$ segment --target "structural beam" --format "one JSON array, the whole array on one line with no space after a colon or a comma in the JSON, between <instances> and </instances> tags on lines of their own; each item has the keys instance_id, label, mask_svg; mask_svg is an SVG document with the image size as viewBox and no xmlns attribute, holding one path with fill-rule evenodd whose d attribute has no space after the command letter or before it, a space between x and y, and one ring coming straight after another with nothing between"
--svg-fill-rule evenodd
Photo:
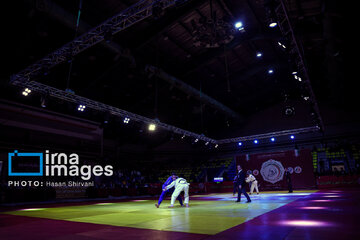
<instances>
[{"instance_id":1,"label":"structural beam","mask_svg":"<svg viewBox=\"0 0 360 240\"><path fill-rule=\"evenodd\" d=\"M176 4L177 0L142 0L116 15L110 18L101 24L73 40L47 56L16 74L11 79L11 83L20 82L25 82L40 74L43 69L49 69L65 61L69 60L74 56L91 47L104 40L104 36L108 34L115 34L151 16L153 7L156 4L161 4L163 10L173 6Z\"/></svg>"},{"instance_id":2,"label":"structural beam","mask_svg":"<svg viewBox=\"0 0 360 240\"><path fill-rule=\"evenodd\" d=\"M228 107L211 97L201 92L195 88L191 86L171 75L156 67L149 65L145 68L147 72L155 75L161 79L165 80L173 86L192 96L196 98L202 102L218 110L239 121L241 121L244 119L239 114L232 110Z\"/></svg>"},{"instance_id":3,"label":"structural beam","mask_svg":"<svg viewBox=\"0 0 360 240\"><path fill-rule=\"evenodd\" d=\"M263 139L272 137L276 137L289 135L296 134L312 132L316 132L320 130L321 129L317 126L313 126L311 127L301 128L295 129L278 131L274 132L267 133L241 137L231 138L227 139L217 140L216 143L219 144L235 143L243 141L249 141L257 139Z\"/></svg>"}]
</instances>

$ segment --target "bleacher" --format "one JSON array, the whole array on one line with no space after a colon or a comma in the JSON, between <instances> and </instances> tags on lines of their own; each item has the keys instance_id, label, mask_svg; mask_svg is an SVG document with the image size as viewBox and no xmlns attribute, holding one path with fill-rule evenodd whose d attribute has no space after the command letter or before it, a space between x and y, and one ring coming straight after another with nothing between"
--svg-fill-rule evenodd
<instances>
[{"instance_id":1,"label":"bleacher","mask_svg":"<svg viewBox=\"0 0 360 240\"><path fill-rule=\"evenodd\" d=\"M206 173L205 170L207 171L208 181L210 181L215 177L221 177L224 172L229 170L229 166L234 162L233 158L221 158L217 159L213 159L209 161L198 166L189 166L178 168L172 167L174 168L165 168L159 171L160 175L159 180L161 182L165 182L166 180L172 172L176 173L179 176L183 177L188 180L189 183L194 182L201 181L204 177Z\"/></svg>"}]
</instances>

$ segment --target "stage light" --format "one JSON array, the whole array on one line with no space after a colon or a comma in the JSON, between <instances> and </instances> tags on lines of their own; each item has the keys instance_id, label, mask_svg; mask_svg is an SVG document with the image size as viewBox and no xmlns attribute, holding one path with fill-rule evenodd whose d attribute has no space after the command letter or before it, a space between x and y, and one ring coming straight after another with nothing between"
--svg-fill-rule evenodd
<instances>
[{"instance_id":1,"label":"stage light","mask_svg":"<svg viewBox=\"0 0 360 240\"><path fill-rule=\"evenodd\" d=\"M305 101L307 101L311 98L309 96L302 96Z\"/></svg>"},{"instance_id":2,"label":"stage light","mask_svg":"<svg viewBox=\"0 0 360 240\"><path fill-rule=\"evenodd\" d=\"M152 123L150 125L149 123L148 130L151 131L155 131L156 129L156 125Z\"/></svg>"},{"instance_id":3,"label":"stage light","mask_svg":"<svg viewBox=\"0 0 360 240\"><path fill-rule=\"evenodd\" d=\"M295 108L292 106L286 106L283 111L283 114L288 117L294 116L295 114Z\"/></svg>"},{"instance_id":4,"label":"stage light","mask_svg":"<svg viewBox=\"0 0 360 240\"><path fill-rule=\"evenodd\" d=\"M273 28L277 26L277 22L273 21L272 21L269 23L269 27L272 28Z\"/></svg>"},{"instance_id":5,"label":"stage light","mask_svg":"<svg viewBox=\"0 0 360 240\"><path fill-rule=\"evenodd\" d=\"M253 144L258 144L258 140L255 139L253 142L255 143Z\"/></svg>"},{"instance_id":6,"label":"stage light","mask_svg":"<svg viewBox=\"0 0 360 240\"><path fill-rule=\"evenodd\" d=\"M22 91L22 95L27 96L31 93L31 90L29 88L25 88L23 92Z\"/></svg>"},{"instance_id":7,"label":"stage light","mask_svg":"<svg viewBox=\"0 0 360 240\"><path fill-rule=\"evenodd\" d=\"M268 74L273 74L274 73L273 69L269 69L268 72Z\"/></svg>"},{"instance_id":8,"label":"stage light","mask_svg":"<svg viewBox=\"0 0 360 240\"><path fill-rule=\"evenodd\" d=\"M240 31L243 30L244 30L243 24L240 20L239 22L236 22L234 26L235 26L236 29Z\"/></svg>"},{"instance_id":9,"label":"stage light","mask_svg":"<svg viewBox=\"0 0 360 240\"><path fill-rule=\"evenodd\" d=\"M275 138L273 137L270 139L273 143L275 140Z\"/></svg>"},{"instance_id":10,"label":"stage light","mask_svg":"<svg viewBox=\"0 0 360 240\"><path fill-rule=\"evenodd\" d=\"M291 135L290 138L293 139L296 137L293 135Z\"/></svg>"},{"instance_id":11,"label":"stage light","mask_svg":"<svg viewBox=\"0 0 360 240\"><path fill-rule=\"evenodd\" d=\"M46 97L42 96L40 101L41 107L46 108L47 104L46 101Z\"/></svg>"},{"instance_id":12,"label":"stage light","mask_svg":"<svg viewBox=\"0 0 360 240\"><path fill-rule=\"evenodd\" d=\"M242 142L239 142L238 145L241 146L242 146Z\"/></svg>"},{"instance_id":13,"label":"stage light","mask_svg":"<svg viewBox=\"0 0 360 240\"><path fill-rule=\"evenodd\" d=\"M130 118L126 117L125 117L123 121L125 124L128 124L130 120Z\"/></svg>"},{"instance_id":14,"label":"stage light","mask_svg":"<svg viewBox=\"0 0 360 240\"><path fill-rule=\"evenodd\" d=\"M261 52L257 52L256 57L260 58L261 56L262 58L262 53Z\"/></svg>"},{"instance_id":15,"label":"stage light","mask_svg":"<svg viewBox=\"0 0 360 240\"><path fill-rule=\"evenodd\" d=\"M294 77L295 79L301 82L302 80L299 76L295 74Z\"/></svg>"},{"instance_id":16,"label":"stage light","mask_svg":"<svg viewBox=\"0 0 360 240\"><path fill-rule=\"evenodd\" d=\"M78 111L85 111L83 110L87 107L84 105L79 105L78 107Z\"/></svg>"}]
</instances>

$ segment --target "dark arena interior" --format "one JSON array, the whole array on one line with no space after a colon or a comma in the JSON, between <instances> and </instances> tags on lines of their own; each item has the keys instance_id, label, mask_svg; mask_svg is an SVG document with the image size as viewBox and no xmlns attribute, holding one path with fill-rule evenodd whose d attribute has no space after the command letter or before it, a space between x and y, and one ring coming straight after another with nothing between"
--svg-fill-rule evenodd
<instances>
[{"instance_id":1,"label":"dark arena interior","mask_svg":"<svg viewBox=\"0 0 360 240\"><path fill-rule=\"evenodd\" d=\"M0 87L0 240L51 240L178 239L204 240L309 239L323 240L360 239L360 115L356 75L349 77L345 72L345 9L346 1L334 0L43 0L2 1L2 24L4 30Z\"/></svg>"}]
</instances>

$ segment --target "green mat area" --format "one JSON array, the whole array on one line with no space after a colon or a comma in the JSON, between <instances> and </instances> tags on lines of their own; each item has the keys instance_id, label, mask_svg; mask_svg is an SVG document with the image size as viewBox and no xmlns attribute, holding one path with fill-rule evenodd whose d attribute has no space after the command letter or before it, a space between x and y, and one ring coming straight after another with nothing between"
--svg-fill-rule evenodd
<instances>
[{"instance_id":1,"label":"green mat area","mask_svg":"<svg viewBox=\"0 0 360 240\"><path fill-rule=\"evenodd\" d=\"M284 196L278 197L272 197L264 193L261 197L249 204L243 203L236 203L232 200L203 201L199 200L190 200L190 208L186 208L178 206L172 209L167 208L169 201L165 200L159 209L153 205L158 201L152 200L135 200L126 202L110 203L99 203L87 205L46 208L23 209L17 211L7 212L7 214L53 219L118 226L148 229L171 231L206 234L215 234L228 229L293 201L303 196L294 196L288 197ZM228 193L227 198L231 197Z\"/></svg>"}]
</instances>

